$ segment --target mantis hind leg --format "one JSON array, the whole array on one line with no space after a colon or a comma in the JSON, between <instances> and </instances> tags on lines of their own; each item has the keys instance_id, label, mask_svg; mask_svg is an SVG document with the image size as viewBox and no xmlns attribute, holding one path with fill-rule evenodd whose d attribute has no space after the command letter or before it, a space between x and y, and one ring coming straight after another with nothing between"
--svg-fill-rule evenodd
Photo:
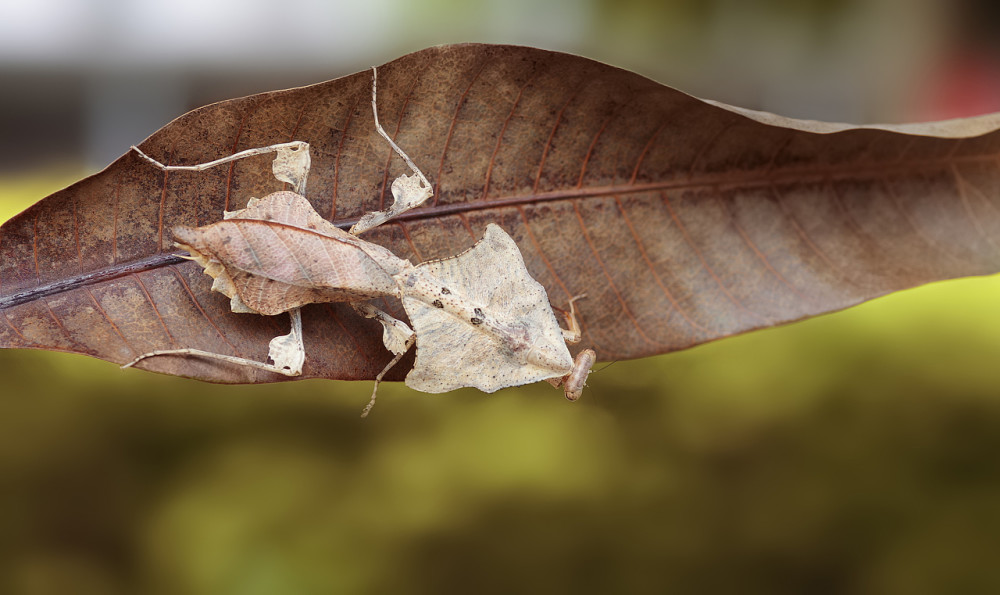
<instances>
[{"instance_id":1,"label":"mantis hind leg","mask_svg":"<svg viewBox=\"0 0 1000 595\"><path fill-rule=\"evenodd\" d=\"M152 351L141 355L132 361L122 366L123 369L133 366L143 360L154 356L180 355L206 358L259 369L293 377L301 374L305 356L300 308L294 308L288 311L291 318L291 332L287 335L276 337L269 342L269 357L273 364L191 348ZM193 165L165 165L149 156L135 146L131 147L141 158L163 171L204 171L213 167L242 159L269 153L276 153L272 166L272 172L278 180L292 185L295 193L304 195L311 163L309 143L302 141L291 141L242 151L211 161Z\"/></svg>"},{"instance_id":2,"label":"mantis hind leg","mask_svg":"<svg viewBox=\"0 0 1000 595\"><path fill-rule=\"evenodd\" d=\"M298 307L288 311L291 318L291 330L289 334L276 337L269 343L269 358L273 364L251 360L245 358L190 348L152 351L141 355L130 362L121 366L122 370L131 367L144 360L152 357L174 355L199 357L221 361L237 365L259 369L291 377L299 376L302 372L305 356L302 330L301 311Z\"/></svg>"},{"instance_id":3,"label":"mantis hind leg","mask_svg":"<svg viewBox=\"0 0 1000 595\"><path fill-rule=\"evenodd\" d=\"M149 156L135 146L131 147L140 157L163 171L204 171L212 167L250 157L275 152L276 156L272 164L272 172L278 180L292 184L294 192L304 195L311 161L308 143L303 141L293 141L256 148L248 149L219 159L195 165L165 165Z\"/></svg>"}]
</instances>

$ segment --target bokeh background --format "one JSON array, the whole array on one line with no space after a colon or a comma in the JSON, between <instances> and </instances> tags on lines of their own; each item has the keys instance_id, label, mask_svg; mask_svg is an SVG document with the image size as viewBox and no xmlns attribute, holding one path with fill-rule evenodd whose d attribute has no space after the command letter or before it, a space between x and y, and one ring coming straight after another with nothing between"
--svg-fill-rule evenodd
<instances>
[{"instance_id":1,"label":"bokeh background","mask_svg":"<svg viewBox=\"0 0 1000 595\"><path fill-rule=\"evenodd\" d=\"M371 384L307 381L265 386L217 386L133 371L75 355L0 350L0 594L243 594L521 592L740 593L1000 593L1000 280L994 277L935 284L883 298L853 309L656 358L599 365L582 400L572 405L545 384L486 395L467 390L433 397L386 385L371 418L358 420ZM0 220L107 163L175 116L209 101L334 78L433 44L466 41L518 43L577 53L633 70L698 96L790 116L861 123L943 119L1000 110L1000 9L990 0L367 0L363 2L195 0L0 0Z\"/></svg>"}]
</instances>

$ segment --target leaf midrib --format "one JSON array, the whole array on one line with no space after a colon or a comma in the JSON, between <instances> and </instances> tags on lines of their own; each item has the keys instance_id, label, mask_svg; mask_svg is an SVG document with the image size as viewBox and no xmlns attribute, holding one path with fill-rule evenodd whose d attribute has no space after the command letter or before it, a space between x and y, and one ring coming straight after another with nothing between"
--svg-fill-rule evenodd
<instances>
[{"instance_id":1,"label":"leaf midrib","mask_svg":"<svg viewBox=\"0 0 1000 595\"><path fill-rule=\"evenodd\" d=\"M644 183L632 183L608 186L582 187L488 200L476 200L416 209L395 217L393 221L416 221L454 214L555 201L597 197L612 197L626 194L707 187L713 187L721 189L776 186L785 183L805 183L868 177L884 178L918 172L925 173L931 168L949 164L983 162L996 159L996 155L989 154L957 157L950 154L944 156L913 161L898 160L895 164L876 163L864 166L846 163L825 166L791 167L761 171L714 172L672 180ZM0 297L0 310L133 274L186 262L183 251L159 253L146 257L79 274ZM339 220L333 224L342 229L349 229L359 218Z\"/></svg>"}]
</instances>

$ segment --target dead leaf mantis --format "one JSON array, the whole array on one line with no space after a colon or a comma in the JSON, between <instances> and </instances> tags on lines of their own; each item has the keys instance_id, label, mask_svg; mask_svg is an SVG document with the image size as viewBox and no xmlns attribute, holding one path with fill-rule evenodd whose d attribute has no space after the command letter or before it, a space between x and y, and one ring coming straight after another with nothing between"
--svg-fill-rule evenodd
<instances>
[{"instance_id":1,"label":"dead leaf mantis","mask_svg":"<svg viewBox=\"0 0 1000 595\"><path fill-rule=\"evenodd\" d=\"M580 396L596 354L585 349L573 360L566 345L581 340L574 302L583 295L570 299L569 330L560 328L543 286L530 276L515 241L497 225L489 224L482 239L467 251L454 257L414 264L356 236L429 199L433 193L431 184L404 151L389 137L379 123L377 104L377 69L373 68L372 107L376 129L414 173L398 177L390 187L395 201L387 210L366 213L347 233L318 215L304 196L310 166L309 143L295 141L246 150L210 162L187 166L166 166L132 147L142 158L163 171L199 171L252 156L275 152L272 170L278 180L291 184L294 190L275 192L261 199L250 199L245 209L224 213L224 220L198 228L175 227L175 241L214 278L212 289L229 297L232 312L271 315L290 313L291 333L274 338L269 345L269 363L190 348L148 351L122 367L129 367L149 357L175 355L207 358L290 376L300 375L306 355L302 332L301 307L312 302L349 302L356 311L383 324L383 343L395 356L376 377L372 395L361 416L365 417L374 404L379 382L413 345L417 346L415 364L404 381L410 388L435 394L470 385L486 392L543 380L564 388L565 397L574 401ZM414 328L371 305L367 300L387 296L399 298Z\"/></svg>"}]
</instances>

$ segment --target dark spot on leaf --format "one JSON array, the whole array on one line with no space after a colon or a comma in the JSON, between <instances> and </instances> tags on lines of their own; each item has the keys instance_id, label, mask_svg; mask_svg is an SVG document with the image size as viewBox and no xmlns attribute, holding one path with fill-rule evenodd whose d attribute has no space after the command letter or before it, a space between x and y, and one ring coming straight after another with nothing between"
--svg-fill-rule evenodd
<instances>
[{"instance_id":1,"label":"dark spot on leaf","mask_svg":"<svg viewBox=\"0 0 1000 595\"><path fill-rule=\"evenodd\" d=\"M452 292L448 289L449 288L443 287L441 289L441 294L444 295L450 295L451 293Z\"/></svg>"},{"instance_id":2,"label":"dark spot on leaf","mask_svg":"<svg viewBox=\"0 0 1000 595\"><path fill-rule=\"evenodd\" d=\"M483 323L483 321L481 318L473 317L470 320L470 321L472 325L479 325Z\"/></svg>"},{"instance_id":3,"label":"dark spot on leaf","mask_svg":"<svg viewBox=\"0 0 1000 595\"><path fill-rule=\"evenodd\" d=\"M478 307L474 309L474 313L476 317L483 318L485 317L484 312Z\"/></svg>"},{"instance_id":4,"label":"dark spot on leaf","mask_svg":"<svg viewBox=\"0 0 1000 595\"><path fill-rule=\"evenodd\" d=\"M444 308L444 307L443 303L439 300L434 300L431 304L437 308Z\"/></svg>"}]
</instances>

